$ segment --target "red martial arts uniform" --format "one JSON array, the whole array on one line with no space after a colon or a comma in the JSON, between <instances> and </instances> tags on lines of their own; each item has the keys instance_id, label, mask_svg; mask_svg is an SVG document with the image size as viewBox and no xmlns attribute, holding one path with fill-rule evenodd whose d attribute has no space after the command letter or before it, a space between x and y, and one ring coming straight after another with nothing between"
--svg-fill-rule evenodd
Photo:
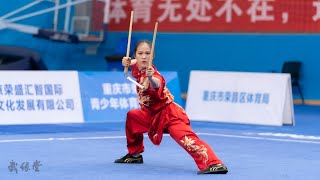
<instances>
[{"instance_id":1,"label":"red martial arts uniform","mask_svg":"<svg viewBox=\"0 0 320 180\"><path fill-rule=\"evenodd\" d=\"M197 135L193 131L190 126L190 121L184 110L180 106L173 102L173 97L165 85L165 81L161 74L153 67L155 71L153 76L160 80L160 87L153 90L149 82L149 88L145 91L137 87L138 98L141 108L142 109L137 109L131 110L127 113L126 126L127 147L130 154L141 153L144 151L143 138L143 133L147 132L150 139L155 145L159 145L162 139L163 133L169 133L171 137L191 155L196 163L199 169L202 170L213 164L222 164L221 160L217 157L211 147L203 141L199 139ZM131 71L133 77L137 79L137 82L142 83L146 77L145 70L139 71L138 67L136 64Z\"/></svg>"}]
</instances>

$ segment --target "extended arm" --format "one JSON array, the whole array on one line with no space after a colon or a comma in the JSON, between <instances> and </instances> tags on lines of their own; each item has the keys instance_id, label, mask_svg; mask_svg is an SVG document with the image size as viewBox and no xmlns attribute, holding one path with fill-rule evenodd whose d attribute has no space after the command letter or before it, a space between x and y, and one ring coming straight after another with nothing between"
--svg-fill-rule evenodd
<instances>
[{"instance_id":1,"label":"extended arm","mask_svg":"<svg viewBox=\"0 0 320 180\"><path fill-rule=\"evenodd\" d=\"M148 69L147 67L146 75L148 78L150 82L151 87L154 89L159 88L160 86L160 79L157 78L153 76L154 74L154 68L150 67Z\"/></svg>"}]
</instances>

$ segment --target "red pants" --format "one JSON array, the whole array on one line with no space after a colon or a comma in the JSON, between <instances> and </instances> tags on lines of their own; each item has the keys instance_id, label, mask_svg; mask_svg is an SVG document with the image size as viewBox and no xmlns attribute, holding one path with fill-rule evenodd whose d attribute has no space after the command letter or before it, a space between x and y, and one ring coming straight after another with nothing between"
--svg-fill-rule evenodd
<instances>
[{"instance_id":1,"label":"red pants","mask_svg":"<svg viewBox=\"0 0 320 180\"><path fill-rule=\"evenodd\" d=\"M212 149L208 144L201 140L199 138L193 131L190 126L189 119L180 119L187 116L179 116L179 114L172 120L166 120L167 122L164 128L164 131L169 133L172 138L191 155L200 170L202 170L213 164L219 164L223 162L217 157ZM128 153L133 154L137 153L141 153L144 151L143 138L143 134L149 131L151 127L152 123L154 119L152 115L148 112L144 111L140 109L135 109L129 111L127 115L126 126L126 132ZM174 104L167 108L181 108ZM179 110L175 112L180 112Z\"/></svg>"}]
</instances>

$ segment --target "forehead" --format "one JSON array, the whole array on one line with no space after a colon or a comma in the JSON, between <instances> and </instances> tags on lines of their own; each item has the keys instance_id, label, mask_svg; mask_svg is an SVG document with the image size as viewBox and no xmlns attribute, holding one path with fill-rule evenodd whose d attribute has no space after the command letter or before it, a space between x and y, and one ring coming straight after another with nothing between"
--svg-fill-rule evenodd
<instances>
[{"instance_id":1,"label":"forehead","mask_svg":"<svg viewBox=\"0 0 320 180\"><path fill-rule=\"evenodd\" d=\"M150 47L148 43L142 42L144 43L139 44L137 48L137 51L149 51L150 49Z\"/></svg>"}]
</instances>

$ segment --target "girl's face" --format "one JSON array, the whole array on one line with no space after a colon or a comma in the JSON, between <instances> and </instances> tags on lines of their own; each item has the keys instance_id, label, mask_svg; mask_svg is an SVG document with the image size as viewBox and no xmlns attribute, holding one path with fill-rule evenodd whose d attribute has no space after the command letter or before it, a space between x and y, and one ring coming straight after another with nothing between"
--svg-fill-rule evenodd
<instances>
[{"instance_id":1,"label":"girl's face","mask_svg":"<svg viewBox=\"0 0 320 180\"><path fill-rule=\"evenodd\" d=\"M139 44L135 53L135 57L137 61L137 63L139 70L142 70L147 68L149 63L150 59L151 48L148 43L142 42L143 43Z\"/></svg>"}]
</instances>

